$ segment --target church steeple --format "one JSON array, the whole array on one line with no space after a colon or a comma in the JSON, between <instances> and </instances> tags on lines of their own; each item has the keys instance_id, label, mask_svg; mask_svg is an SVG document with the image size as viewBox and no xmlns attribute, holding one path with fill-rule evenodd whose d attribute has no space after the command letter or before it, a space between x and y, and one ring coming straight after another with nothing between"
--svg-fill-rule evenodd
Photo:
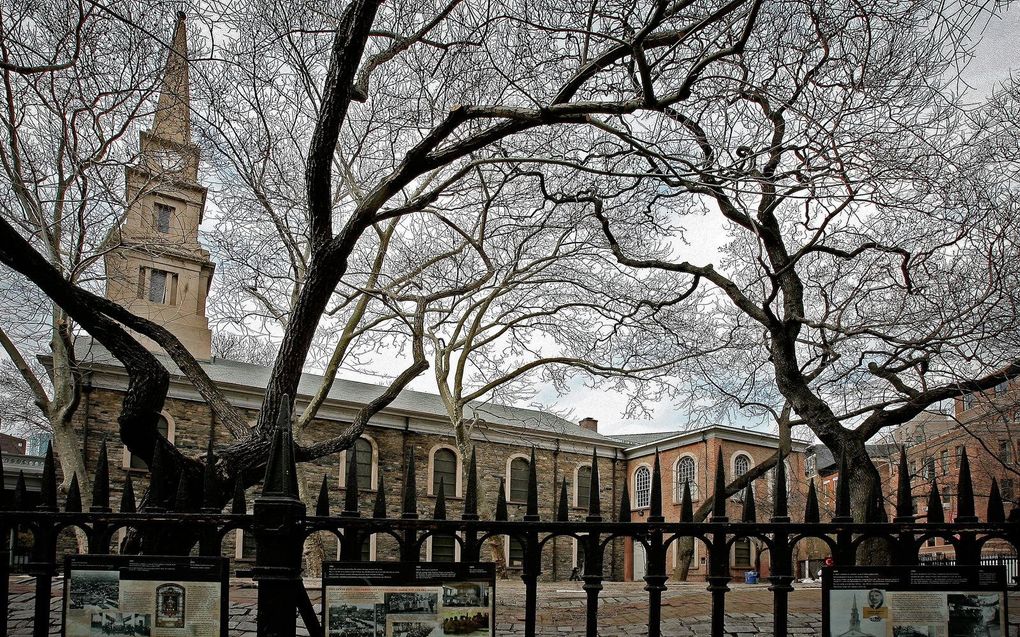
<instances>
[{"instance_id":1,"label":"church steeple","mask_svg":"<svg viewBox=\"0 0 1020 637\"><path fill-rule=\"evenodd\" d=\"M189 67L185 13L178 13L151 129L140 133L140 157L137 164L126 168L126 199L128 206L124 221L111 241L113 245L106 255L107 296L139 315L162 325L174 333L197 359L210 359L211 337L205 310L214 267L209 254L197 240L205 206L206 188L198 183L199 148L191 141ZM140 341L157 352L157 345L139 336Z\"/></svg>"},{"instance_id":2,"label":"church steeple","mask_svg":"<svg viewBox=\"0 0 1020 637\"><path fill-rule=\"evenodd\" d=\"M182 146L191 144L190 117L190 85L187 37L186 14L182 11L177 13L177 20L166 65L156 111L150 136Z\"/></svg>"}]
</instances>

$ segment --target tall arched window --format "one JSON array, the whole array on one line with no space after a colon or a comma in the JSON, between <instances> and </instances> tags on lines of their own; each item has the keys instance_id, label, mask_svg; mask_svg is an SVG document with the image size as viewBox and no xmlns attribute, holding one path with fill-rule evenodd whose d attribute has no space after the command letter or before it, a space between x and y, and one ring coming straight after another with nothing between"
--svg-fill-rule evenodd
<instances>
[{"instance_id":1,"label":"tall arched window","mask_svg":"<svg viewBox=\"0 0 1020 637\"><path fill-rule=\"evenodd\" d=\"M634 478L635 508L645 508L650 506L651 473L648 467L642 466L635 471Z\"/></svg>"},{"instance_id":2,"label":"tall arched window","mask_svg":"<svg viewBox=\"0 0 1020 637\"><path fill-rule=\"evenodd\" d=\"M698 499L696 468L695 460L689 456L683 456L678 461L675 468L674 477L674 501L681 503L685 484L688 485L692 499Z\"/></svg>"},{"instance_id":3,"label":"tall arched window","mask_svg":"<svg viewBox=\"0 0 1020 637\"><path fill-rule=\"evenodd\" d=\"M357 439L352 447L341 453L340 462L339 483L341 487L346 488L346 483L349 466L352 458L357 471L359 490L371 490L376 488L378 455L377 449L371 440L366 437L362 437Z\"/></svg>"},{"instance_id":4,"label":"tall arched window","mask_svg":"<svg viewBox=\"0 0 1020 637\"><path fill-rule=\"evenodd\" d=\"M592 473L592 468L589 466L582 466L577 469L576 478L575 491L576 495L575 500L576 506L587 509L590 502L590 485Z\"/></svg>"},{"instance_id":5,"label":"tall arched window","mask_svg":"<svg viewBox=\"0 0 1020 637\"><path fill-rule=\"evenodd\" d=\"M457 484L457 459L456 455L452 450L445 448L441 448L435 451L433 458L432 485L433 493L438 494L439 485L442 481L445 496L450 497L454 497L458 494L456 490Z\"/></svg>"},{"instance_id":6,"label":"tall arched window","mask_svg":"<svg viewBox=\"0 0 1020 637\"><path fill-rule=\"evenodd\" d=\"M738 477L748 472L750 465L750 459L747 455L741 454L734 459L734 477Z\"/></svg>"},{"instance_id":7,"label":"tall arched window","mask_svg":"<svg viewBox=\"0 0 1020 637\"><path fill-rule=\"evenodd\" d=\"M509 474L509 491L508 498L510 501L523 502L527 501L528 489L528 482L530 465L530 461L523 457L516 457L511 461Z\"/></svg>"}]
</instances>

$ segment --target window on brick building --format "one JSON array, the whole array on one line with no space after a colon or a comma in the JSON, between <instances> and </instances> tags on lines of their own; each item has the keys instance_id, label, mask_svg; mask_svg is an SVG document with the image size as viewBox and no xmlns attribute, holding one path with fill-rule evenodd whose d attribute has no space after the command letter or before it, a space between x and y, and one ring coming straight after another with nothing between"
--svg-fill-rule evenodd
<instances>
[{"instance_id":1,"label":"window on brick building","mask_svg":"<svg viewBox=\"0 0 1020 637\"><path fill-rule=\"evenodd\" d=\"M690 456L683 456L677 461L674 472L674 502L681 503L684 490L684 486L688 485L692 500L697 500L699 497L697 477L697 472L695 460Z\"/></svg>"},{"instance_id":2,"label":"window on brick building","mask_svg":"<svg viewBox=\"0 0 1020 637\"><path fill-rule=\"evenodd\" d=\"M130 453L125 445L124 450L125 461L123 465L125 469L143 471L148 471L148 464L138 456ZM170 419L164 414L160 414L157 426L158 432L172 444L174 443L175 432Z\"/></svg>"},{"instance_id":3,"label":"window on brick building","mask_svg":"<svg viewBox=\"0 0 1020 637\"><path fill-rule=\"evenodd\" d=\"M958 444L955 448L955 459L956 467L958 468L962 460L963 455L964 451L964 446Z\"/></svg>"},{"instance_id":4,"label":"window on brick building","mask_svg":"<svg viewBox=\"0 0 1020 637\"><path fill-rule=\"evenodd\" d=\"M651 471L645 465L637 469L634 474L634 482L635 504L635 508L645 508L650 506Z\"/></svg>"},{"instance_id":5,"label":"window on brick building","mask_svg":"<svg viewBox=\"0 0 1020 637\"><path fill-rule=\"evenodd\" d=\"M749 538L740 538L734 541L733 546L734 566L738 568L746 568L751 566L751 546Z\"/></svg>"},{"instance_id":6,"label":"window on brick building","mask_svg":"<svg viewBox=\"0 0 1020 637\"><path fill-rule=\"evenodd\" d=\"M340 454L340 486L346 488L348 458L353 458L356 465L358 485L358 490L374 490L377 484L378 466L378 451L373 441L364 437L356 439L353 449L353 457L350 448Z\"/></svg>"},{"instance_id":7,"label":"window on brick building","mask_svg":"<svg viewBox=\"0 0 1020 637\"><path fill-rule=\"evenodd\" d=\"M747 455L741 454L734 459L734 477L738 477L747 473L750 467L750 459Z\"/></svg>"},{"instance_id":8,"label":"window on brick building","mask_svg":"<svg viewBox=\"0 0 1020 637\"><path fill-rule=\"evenodd\" d=\"M577 469L575 483L575 506L587 509L590 503L590 493L592 470L591 466L582 466Z\"/></svg>"},{"instance_id":9,"label":"window on brick building","mask_svg":"<svg viewBox=\"0 0 1020 637\"><path fill-rule=\"evenodd\" d=\"M518 502L526 502L528 493L528 484L530 468L530 461L523 457L516 457L510 462L508 487L509 486L508 500Z\"/></svg>"},{"instance_id":10,"label":"window on brick building","mask_svg":"<svg viewBox=\"0 0 1020 637\"><path fill-rule=\"evenodd\" d=\"M975 403L975 394L971 393L967 393L963 395L962 400L964 409L969 409L973 407Z\"/></svg>"},{"instance_id":11,"label":"window on brick building","mask_svg":"<svg viewBox=\"0 0 1020 637\"><path fill-rule=\"evenodd\" d=\"M949 471L949 449L943 449L940 453L940 458L942 474L943 476L948 475Z\"/></svg>"},{"instance_id":12,"label":"window on brick building","mask_svg":"<svg viewBox=\"0 0 1020 637\"><path fill-rule=\"evenodd\" d=\"M925 457L922 462L923 470L923 478L926 480L931 481L935 479L936 475L936 462L934 457Z\"/></svg>"},{"instance_id":13,"label":"window on brick building","mask_svg":"<svg viewBox=\"0 0 1020 637\"><path fill-rule=\"evenodd\" d=\"M1012 442L1009 440L999 440L999 459L1004 464L1010 464L1012 461Z\"/></svg>"},{"instance_id":14,"label":"window on brick building","mask_svg":"<svg viewBox=\"0 0 1020 637\"><path fill-rule=\"evenodd\" d=\"M454 497L458 496L457 489L458 461L456 452L448 448L440 448L434 451L432 459L432 473L431 494L437 494L442 481L445 496Z\"/></svg>"},{"instance_id":15,"label":"window on brick building","mask_svg":"<svg viewBox=\"0 0 1020 637\"><path fill-rule=\"evenodd\" d=\"M953 490L952 485L947 484L942 491L941 496L942 496L943 508L951 508L951 503L953 494Z\"/></svg>"}]
</instances>

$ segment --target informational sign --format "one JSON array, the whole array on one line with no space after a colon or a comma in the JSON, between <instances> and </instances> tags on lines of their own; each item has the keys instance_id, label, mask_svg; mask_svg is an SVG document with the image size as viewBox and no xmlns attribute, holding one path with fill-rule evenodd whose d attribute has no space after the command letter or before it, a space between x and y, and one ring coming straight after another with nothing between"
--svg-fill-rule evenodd
<instances>
[{"instance_id":1,"label":"informational sign","mask_svg":"<svg viewBox=\"0 0 1020 637\"><path fill-rule=\"evenodd\" d=\"M180 557L101 555L73 555L65 559L63 634L67 637L147 636L152 637L227 637L228 559L215 557Z\"/></svg>"},{"instance_id":2,"label":"informational sign","mask_svg":"<svg viewBox=\"0 0 1020 637\"><path fill-rule=\"evenodd\" d=\"M823 637L1007 637L1007 615L1006 575L1004 567L969 566L936 567L930 566L892 566L888 567L833 567L823 569Z\"/></svg>"},{"instance_id":3,"label":"informational sign","mask_svg":"<svg viewBox=\"0 0 1020 637\"><path fill-rule=\"evenodd\" d=\"M492 563L458 563L346 562L325 562L323 566L323 625L326 637L492 637L494 633L495 601L495 569Z\"/></svg>"}]
</instances>

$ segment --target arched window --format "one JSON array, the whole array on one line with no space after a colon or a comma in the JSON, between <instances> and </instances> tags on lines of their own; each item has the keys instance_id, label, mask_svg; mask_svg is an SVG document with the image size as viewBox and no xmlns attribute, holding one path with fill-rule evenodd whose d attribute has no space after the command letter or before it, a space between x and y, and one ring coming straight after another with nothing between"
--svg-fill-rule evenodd
<instances>
[{"instance_id":1,"label":"arched window","mask_svg":"<svg viewBox=\"0 0 1020 637\"><path fill-rule=\"evenodd\" d=\"M457 497L457 456L453 450L446 448L440 448L435 451L432 460L432 494L438 494L439 485L442 482L445 495L448 497Z\"/></svg>"},{"instance_id":2,"label":"arched window","mask_svg":"<svg viewBox=\"0 0 1020 637\"><path fill-rule=\"evenodd\" d=\"M693 458L689 456L683 456L677 462L674 473L674 501L678 503L682 501L684 485L688 485L693 500L698 499L698 488L696 470L696 465Z\"/></svg>"},{"instance_id":3,"label":"arched window","mask_svg":"<svg viewBox=\"0 0 1020 637\"><path fill-rule=\"evenodd\" d=\"M648 467L642 466L637 469L634 474L635 508L645 508L650 506L651 473Z\"/></svg>"},{"instance_id":4,"label":"arched window","mask_svg":"<svg viewBox=\"0 0 1020 637\"><path fill-rule=\"evenodd\" d=\"M346 483L349 459L353 458L357 470L358 490L371 490L376 488L378 455L374 444L368 438L362 437L356 440L352 448L342 452L341 457L340 486L346 488Z\"/></svg>"},{"instance_id":5,"label":"arched window","mask_svg":"<svg viewBox=\"0 0 1020 637\"><path fill-rule=\"evenodd\" d=\"M509 487L508 500L518 502L526 502L528 493L528 481L529 477L530 461L523 457L517 457L512 460L510 464L508 485Z\"/></svg>"},{"instance_id":6,"label":"arched window","mask_svg":"<svg viewBox=\"0 0 1020 637\"><path fill-rule=\"evenodd\" d=\"M588 509L590 501L590 487L592 472L591 466L582 466L577 469L575 484L575 506Z\"/></svg>"},{"instance_id":7,"label":"arched window","mask_svg":"<svg viewBox=\"0 0 1020 637\"><path fill-rule=\"evenodd\" d=\"M734 460L734 477L738 477L748 472L750 465L750 458L744 454L737 455Z\"/></svg>"}]
</instances>

